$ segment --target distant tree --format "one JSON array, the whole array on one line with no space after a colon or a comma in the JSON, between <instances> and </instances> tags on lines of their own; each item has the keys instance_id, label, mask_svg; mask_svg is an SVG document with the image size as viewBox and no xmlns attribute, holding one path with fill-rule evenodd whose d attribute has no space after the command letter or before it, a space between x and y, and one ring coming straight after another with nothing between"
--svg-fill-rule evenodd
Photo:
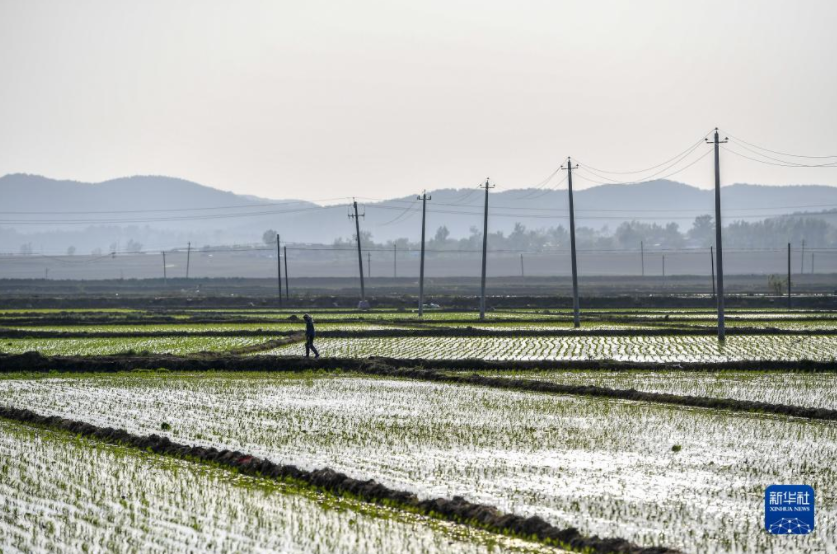
<instances>
[{"instance_id":1,"label":"distant tree","mask_svg":"<svg viewBox=\"0 0 837 554\"><path fill-rule=\"evenodd\" d=\"M76 247L71 245L67 249L67 254L68 256L72 256L75 255L76 251Z\"/></svg>"},{"instance_id":2,"label":"distant tree","mask_svg":"<svg viewBox=\"0 0 837 554\"><path fill-rule=\"evenodd\" d=\"M669 248L677 248L682 246L684 241L683 235L679 231L679 225L673 221L665 225L665 232L664 236L665 246Z\"/></svg>"},{"instance_id":3,"label":"distant tree","mask_svg":"<svg viewBox=\"0 0 837 554\"><path fill-rule=\"evenodd\" d=\"M775 295L780 296L784 293L784 289L787 282L787 280L780 277L774 274L768 276L768 289L771 293Z\"/></svg>"},{"instance_id":4,"label":"distant tree","mask_svg":"<svg viewBox=\"0 0 837 554\"><path fill-rule=\"evenodd\" d=\"M360 241L361 247L372 247L376 245L373 240L372 233L368 231L360 231ZM353 240L355 241L357 240L357 236L353 234Z\"/></svg>"},{"instance_id":5,"label":"distant tree","mask_svg":"<svg viewBox=\"0 0 837 554\"><path fill-rule=\"evenodd\" d=\"M102 254L102 249L98 247L96 247L91 251L91 255L96 256L101 256Z\"/></svg>"},{"instance_id":6,"label":"distant tree","mask_svg":"<svg viewBox=\"0 0 837 554\"><path fill-rule=\"evenodd\" d=\"M143 246L142 244L132 239L129 239L125 247L126 251L130 253L137 253L141 251Z\"/></svg>"},{"instance_id":7,"label":"distant tree","mask_svg":"<svg viewBox=\"0 0 837 554\"><path fill-rule=\"evenodd\" d=\"M262 239L265 244L269 246L276 246L276 241L277 233L274 229L269 229L263 232Z\"/></svg>"},{"instance_id":8,"label":"distant tree","mask_svg":"<svg viewBox=\"0 0 837 554\"><path fill-rule=\"evenodd\" d=\"M509 246L513 249L524 250L529 248L533 238L533 233L527 232L526 226L518 222L516 222L513 229L508 238Z\"/></svg>"},{"instance_id":9,"label":"distant tree","mask_svg":"<svg viewBox=\"0 0 837 554\"><path fill-rule=\"evenodd\" d=\"M33 249L31 241L30 243L25 243L20 246L20 254L25 255L32 255L33 253Z\"/></svg>"},{"instance_id":10,"label":"distant tree","mask_svg":"<svg viewBox=\"0 0 837 554\"><path fill-rule=\"evenodd\" d=\"M709 246L713 244L715 232L714 225L714 218L710 215L702 215L695 218L691 228L688 232L689 238L697 242L702 246Z\"/></svg>"},{"instance_id":11,"label":"distant tree","mask_svg":"<svg viewBox=\"0 0 837 554\"><path fill-rule=\"evenodd\" d=\"M434 237L434 241L442 243L446 242L449 238L450 232L447 227L443 225L438 228L436 232Z\"/></svg>"}]
</instances>

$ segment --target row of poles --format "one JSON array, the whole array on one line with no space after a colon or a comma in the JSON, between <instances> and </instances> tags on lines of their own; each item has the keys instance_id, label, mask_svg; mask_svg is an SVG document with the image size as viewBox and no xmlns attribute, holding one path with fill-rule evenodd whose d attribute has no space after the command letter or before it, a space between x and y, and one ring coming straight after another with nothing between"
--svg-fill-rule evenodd
<instances>
[{"instance_id":1,"label":"row of poles","mask_svg":"<svg viewBox=\"0 0 837 554\"><path fill-rule=\"evenodd\" d=\"M715 271L715 256L713 256L713 293L717 300L718 340L725 340L724 309L724 284L720 178L720 144L727 143L728 139L720 140L717 127L712 141L705 141L714 145L715 213L716 236L714 249L717 254L717 281L714 275ZM561 166L561 170L567 170L572 284L573 294L573 324L577 329L580 325L580 313L574 213L572 172L578 165L573 166L571 158L568 157L566 166ZM480 187L485 190L480 307L480 320L485 320L486 302L486 282L489 190L494 187L487 178L485 183ZM424 300L424 277L426 210L426 202L432 198L424 193L416 199L422 201L421 255L419 283L419 316L423 316ZM358 212L357 202L353 201L353 212L348 215L355 221L361 294L361 300L365 301L365 290L359 219L365 215ZM791 286L789 273L788 282L788 296L790 305L790 290ZM790 273L790 244L787 255Z\"/></svg>"},{"instance_id":2,"label":"row of poles","mask_svg":"<svg viewBox=\"0 0 837 554\"><path fill-rule=\"evenodd\" d=\"M713 139L705 141L714 146L715 245L710 251L713 294L717 303L717 332L719 340L725 340L725 318L723 252L720 185L720 145L729 141L725 138L721 140L716 127ZM568 157L566 166L560 167L567 172L572 284L573 294L573 324L577 329L580 325L580 312L574 212L572 172L578 165L573 166L571 158ZM489 190L494 187L487 178L485 183L479 187L484 189L484 218L480 302L480 320L485 320ZM423 193L416 198L422 202L422 216L418 314L423 317L424 303L424 282L426 227L426 203L432 199L430 195ZM349 216L355 223L361 295L361 300L366 301L363 261L359 220L366 215L359 212L357 201L353 201L352 210ZM282 287L282 254L279 235L277 236L278 293L280 306L283 300ZM787 289L788 307L791 307L791 244L788 242L788 268ZM284 251L285 285L285 299L289 298L288 293L287 246ZM641 243L642 274L644 275L644 244ZM803 240L802 253L802 269L804 272L804 251L805 245ZM367 265L371 274L371 257L368 252ZM397 262L394 258L394 274L397 275ZM521 254L521 273L523 273L523 258ZM394 254L397 259L397 247L394 245ZM187 256L187 277L188 275L188 254ZM663 274L665 261L663 256Z\"/></svg>"},{"instance_id":3,"label":"row of poles","mask_svg":"<svg viewBox=\"0 0 837 554\"><path fill-rule=\"evenodd\" d=\"M574 326L579 328L580 324L577 266L575 239L574 212L572 186L572 163L570 157L566 166L561 168L568 171L571 256L573 292L573 312ZM485 183L479 187L484 189L484 220L481 273L480 314L480 320L485 320L486 304L487 248L488 234L488 220L489 190L496 187L487 178ZM421 248L419 284L419 300L418 307L419 317L423 317L424 301L424 279L426 228L426 203L433 198L425 192L416 198L422 202ZM352 208L349 218L355 221L361 294L361 300L365 301L365 289L359 220L366 215L359 213L357 201L353 201ZM521 254L521 272L523 272L523 259ZM371 264L370 258L367 264Z\"/></svg>"}]
</instances>

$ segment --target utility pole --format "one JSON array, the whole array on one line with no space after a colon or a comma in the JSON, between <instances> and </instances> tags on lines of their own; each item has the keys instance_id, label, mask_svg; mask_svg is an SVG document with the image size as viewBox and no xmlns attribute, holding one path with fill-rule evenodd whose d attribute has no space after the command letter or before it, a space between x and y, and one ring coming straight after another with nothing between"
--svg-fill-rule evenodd
<instances>
[{"instance_id":1,"label":"utility pole","mask_svg":"<svg viewBox=\"0 0 837 554\"><path fill-rule=\"evenodd\" d=\"M812 261L811 259L811 274L813 275L815 271L815 254L813 251L811 254Z\"/></svg>"},{"instance_id":2,"label":"utility pole","mask_svg":"<svg viewBox=\"0 0 837 554\"><path fill-rule=\"evenodd\" d=\"M481 289L480 314L480 320L485 320L486 298L485 290L486 288L487 251L488 223L488 201L489 189L494 187L493 185L489 185L489 181L488 178L483 186L485 190L484 213L483 251L482 256Z\"/></svg>"},{"instance_id":3,"label":"utility pole","mask_svg":"<svg viewBox=\"0 0 837 554\"><path fill-rule=\"evenodd\" d=\"M357 202L353 199L353 205L354 213L349 213L349 218L354 218L356 226L357 247L358 255L359 271L361 291L361 300L365 300L365 290L363 270L361 244L361 238L359 226L359 217L365 217L365 214L358 214L358 209Z\"/></svg>"},{"instance_id":4,"label":"utility pole","mask_svg":"<svg viewBox=\"0 0 837 554\"><path fill-rule=\"evenodd\" d=\"M282 260L281 241L281 237L277 232L277 286L280 308L283 304L282 283Z\"/></svg>"},{"instance_id":5,"label":"utility pole","mask_svg":"<svg viewBox=\"0 0 837 554\"><path fill-rule=\"evenodd\" d=\"M644 265L644 241L641 241L640 246L641 246L640 251L641 249L641 274L643 278L645 276Z\"/></svg>"},{"instance_id":6,"label":"utility pole","mask_svg":"<svg viewBox=\"0 0 837 554\"><path fill-rule=\"evenodd\" d=\"M574 216L574 210L572 184L572 170L573 168L570 156L568 157L566 168L562 168L568 170L568 183L570 224L571 267L572 271L573 299L573 319L575 328L580 327L577 269L576 246Z\"/></svg>"},{"instance_id":7,"label":"utility pole","mask_svg":"<svg viewBox=\"0 0 837 554\"><path fill-rule=\"evenodd\" d=\"M525 278L524 266L523 254L521 252L520 257L520 261L521 277L524 278Z\"/></svg>"},{"instance_id":8,"label":"utility pole","mask_svg":"<svg viewBox=\"0 0 837 554\"><path fill-rule=\"evenodd\" d=\"M662 257L662 274L664 285L665 283L665 279L666 275L665 270L665 254L663 254Z\"/></svg>"},{"instance_id":9,"label":"utility pole","mask_svg":"<svg viewBox=\"0 0 837 554\"><path fill-rule=\"evenodd\" d=\"M714 247L710 246L710 257L711 265L712 287L712 293L714 299L716 296L715 280L714 257L713 248Z\"/></svg>"},{"instance_id":10,"label":"utility pole","mask_svg":"<svg viewBox=\"0 0 837 554\"><path fill-rule=\"evenodd\" d=\"M805 239L802 240L801 251L801 267L800 274L804 274L804 268L805 248Z\"/></svg>"},{"instance_id":11,"label":"utility pole","mask_svg":"<svg viewBox=\"0 0 837 554\"><path fill-rule=\"evenodd\" d=\"M189 241L187 244L187 254L186 275L187 280L189 277L190 262L191 244Z\"/></svg>"},{"instance_id":12,"label":"utility pole","mask_svg":"<svg viewBox=\"0 0 837 554\"><path fill-rule=\"evenodd\" d=\"M790 310L792 303L792 297L791 266L791 243L789 242L787 246L787 299L788 307Z\"/></svg>"},{"instance_id":13,"label":"utility pole","mask_svg":"<svg viewBox=\"0 0 837 554\"><path fill-rule=\"evenodd\" d=\"M397 244L393 244L393 278L397 278Z\"/></svg>"},{"instance_id":14,"label":"utility pole","mask_svg":"<svg viewBox=\"0 0 837 554\"><path fill-rule=\"evenodd\" d=\"M167 285L167 279L166 258L166 254L164 250L162 253L163 265L164 281L164 285Z\"/></svg>"},{"instance_id":15,"label":"utility pole","mask_svg":"<svg viewBox=\"0 0 837 554\"><path fill-rule=\"evenodd\" d=\"M284 256L285 281L285 298L289 301L289 279L288 266L287 245L283 246Z\"/></svg>"},{"instance_id":16,"label":"utility pole","mask_svg":"<svg viewBox=\"0 0 837 554\"><path fill-rule=\"evenodd\" d=\"M419 294L419 317L423 317L424 293L424 278L425 256L425 242L426 220L426 202L432 198L426 194L426 190L417 199L422 201L422 217L421 240L420 271Z\"/></svg>"},{"instance_id":17,"label":"utility pole","mask_svg":"<svg viewBox=\"0 0 837 554\"><path fill-rule=\"evenodd\" d=\"M723 266L722 233L721 206L720 181L720 144L728 142L726 137L722 142L719 138L718 128L715 128L714 139L711 143L708 139L706 142L714 144L715 178L715 215L716 237L715 249L717 260L717 305L718 327L718 340L725 340L724 303L724 292L723 279L724 275Z\"/></svg>"},{"instance_id":18,"label":"utility pole","mask_svg":"<svg viewBox=\"0 0 837 554\"><path fill-rule=\"evenodd\" d=\"M368 276L371 280L372 275L371 274L371 252L367 252L368 268Z\"/></svg>"}]
</instances>

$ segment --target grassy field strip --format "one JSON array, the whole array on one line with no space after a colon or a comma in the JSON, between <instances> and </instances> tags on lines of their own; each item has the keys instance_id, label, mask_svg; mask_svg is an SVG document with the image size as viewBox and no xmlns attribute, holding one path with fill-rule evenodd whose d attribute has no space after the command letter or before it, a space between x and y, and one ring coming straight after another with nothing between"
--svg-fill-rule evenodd
<instances>
[{"instance_id":1,"label":"grassy field strip","mask_svg":"<svg viewBox=\"0 0 837 554\"><path fill-rule=\"evenodd\" d=\"M765 372L744 371L698 372L654 371L561 370L546 371L480 371L479 374L489 377L527 379L567 385L581 385L605 387L617 389L635 389L639 391L683 395L725 398L818 408L837 409L837 375L828 373L818 374L769 371Z\"/></svg>"},{"instance_id":2,"label":"grassy field strip","mask_svg":"<svg viewBox=\"0 0 837 554\"><path fill-rule=\"evenodd\" d=\"M717 326L711 321L677 320L673 321L658 320L639 323L634 322L606 321L581 320L581 329L596 330L629 329L633 330L680 329L701 328L711 332L716 330ZM430 328L458 328L471 327L476 329L533 330L572 329L573 325L571 321L561 322L487 322L483 323L475 322L428 322L424 326ZM748 328L810 331L814 330L831 331L837 331L837 320L814 321L750 320L731 321L726 319L726 328Z\"/></svg>"},{"instance_id":3,"label":"grassy field strip","mask_svg":"<svg viewBox=\"0 0 837 554\"><path fill-rule=\"evenodd\" d=\"M525 322L521 321L515 322L441 322L437 321L427 322L424 326L428 328L471 328L485 330L531 330L535 331L557 329L573 329L572 320L566 321L544 322ZM581 329L594 330L627 329L626 328L639 330L652 329L657 329L658 326L616 323L606 323L594 321L581 321Z\"/></svg>"},{"instance_id":4,"label":"grassy field strip","mask_svg":"<svg viewBox=\"0 0 837 554\"><path fill-rule=\"evenodd\" d=\"M330 467L353 476L373 478L392 488L412 490L424 497L463 494L468 500L496 504L501 510L525 515L540 514L557 527L576 526L586 535L621 536L639 544L672 546L699 552L824 552L837 542L837 425L800 419L599 399L540 394L392 379L241 374L165 374L165 373L2 380L0 388L2 403L144 434L158 432L163 421L170 423L172 440L240 450L305 468ZM762 530L763 489L771 483L810 483L818 492L818 532L779 544Z\"/></svg>"},{"instance_id":5,"label":"grassy field strip","mask_svg":"<svg viewBox=\"0 0 837 554\"><path fill-rule=\"evenodd\" d=\"M0 352L16 354L32 351L37 351L44 355L71 355L92 356L118 354L133 352L148 352L162 354L187 354L205 351L220 352L254 346L267 342L270 337L196 337L182 336L180 337L131 338L70 338L4 339L0 340Z\"/></svg>"},{"instance_id":6,"label":"grassy field strip","mask_svg":"<svg viewBox=\"0 0 837 554\"><path fill-rule=\"evenodd\" d=\"M66 552L96 551L119 552L154 551L345 552L423 552L556 551L537 545L399 511L322 494L296 486L243 476L223 469L209 467L80 438L67 433L0 421L0 506L0 548L23 551Z\"/></svg>"},{"instance_id":7,"label":"grassy field strip","mask_svg":"<svg viewBox=\"0 0 837 554\"><path fill-rule=\"evenodd\" d=\"M491 337L438 337L431 340L425 337L385 338L321 338L317 344L322 355L332 357L359 357L378 356L398 358L454 359L476 358L488 360L611 360L645 362L716 362L740 360L833 360L837 354L837 336L729 336L723 344L711 336L676 336L655 336L525 337L521 338ZM299 345L290 345L263 353L279 355L303 355L305 349Z\"/></svg>"},{"instance_id":8,"label":"grassy field strip","mask_svg":"<svg viewBox=\"0 0 837 554\"><path fill-rule=\"evenodd\" d=\"M247 323L159 324L145 325L141 324L119 325L56 325L34 326L12 326L11 329L26 331L42 331L76 333L146 333L150 332L161 333L198 333L210 331L222 331L226 332L245 331L304 331L305 326L303 321L293 323ZM409 325L359 323L354 321L343 323L317 323L317 330L371 330L394 329L409 329L414 327Z\"/></svg>"}]
</instances>

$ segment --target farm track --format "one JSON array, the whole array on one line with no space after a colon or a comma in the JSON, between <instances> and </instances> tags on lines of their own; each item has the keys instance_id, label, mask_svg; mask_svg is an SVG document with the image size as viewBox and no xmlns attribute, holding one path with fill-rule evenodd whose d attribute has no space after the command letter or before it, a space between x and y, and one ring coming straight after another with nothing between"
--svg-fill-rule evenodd
<instances>
[{"instance_id":1,"label":"farm track","mask_svg":"<svg viewBox=\"0 0 837 554\"><path fill-rule=\"evenodd\" d=\"M765 362L758 364L747 362L656 364L625 362L557 362L550 364L535 362L488 362L481 360L454 360L438 361L377 358L369 359L315 359L266 356L245 358L234 356L219 356L207 353L188 357L166 356L45 357L35 353L11 356L0 354L0 373L27 371L41 372L54 371L73 373L90 372L113 372L152 368L161 368L173 371L250 371L298 372L315 370L356 372L369 375L458 384L474 385L511 390L606 398L692 407L778 415L837 422L837 410L714 397L681 395L582 385L566 385L535 380L486 377L473 372L492 370L548 369L549 364L555 369L660 370L697 371L734 369L759 371L780 369L813 372L837 372L837 364L830 362ZM467 375L456 374L464 370L469 371Z\"/></svg>"},{"instance_id":2,"label":"farm track","mask_svg":"<svg viewBox=\"0 0 837 554\"><path fill-rule=\"evenodd\" d=\"M391 506L503 534L510 534L573 550L601 554L613 553L636 554L677 554L681 551L660 547L641 547L620 538L583 537L576 528L558 529L537 516L525 517L513 514L503 514L494 506L469 502L461 497L420 500L414 493L391 489L373 480L357 480L328 468L306 471L291 465L281 465L239 452L178 444L158 435L138 436L121 429L98 427L85 422L52 416L44 416L28 410L0 406L0 417L17 422L41 426L161 455L179 458L192 462L211 464L233 469L243 474L264 478L300 483L337 495L347 495L369 503Z\"/></svg>"},{"instance_id":3,"label":"farm track","mask_svg":"<svg viewBox=\"0 0 837 554\"><path fill-rule=\"evenodd\" d=\"M585 337L680 336L714 336L718 331L712 327L665 327L638 329L502 329L493 329L466 327L444 327L440 326L417 329L394 328L390 329L327 330L318 331L317 336L324 338L396 338L419 337L487 337L510 338L533 337ZM0 328L0 338L144 338L167 337L240 337L291 336L299 334L298 330L242 329L193 331L171 330L149 331L63 331L30 329L12 329ZM792 329L745 327L727 327L726 334L732 336L837 336L837 327L830 329Z\"/></svg>"}]
</instances>

